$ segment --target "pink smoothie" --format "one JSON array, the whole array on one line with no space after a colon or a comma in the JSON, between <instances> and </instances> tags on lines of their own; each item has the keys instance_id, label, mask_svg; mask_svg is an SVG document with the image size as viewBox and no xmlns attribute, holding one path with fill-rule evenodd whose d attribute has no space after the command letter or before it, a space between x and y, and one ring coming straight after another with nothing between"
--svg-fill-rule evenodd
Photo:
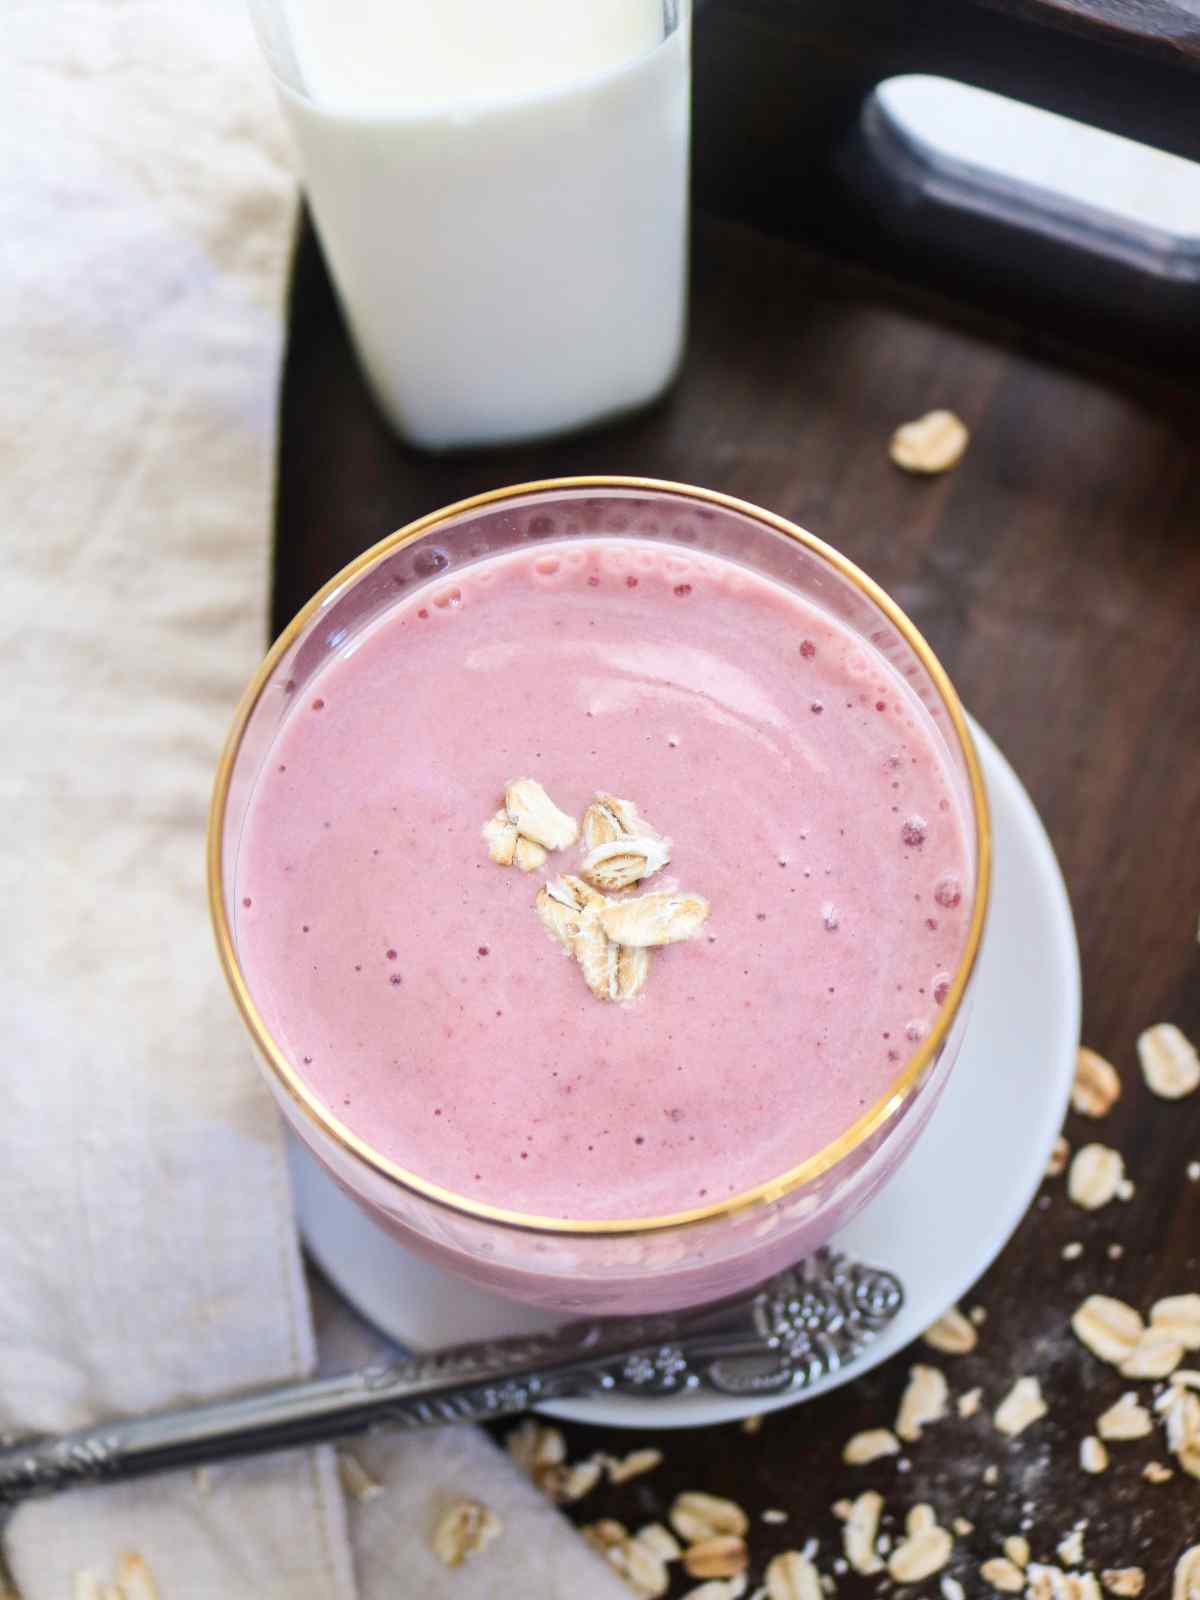
<instances>
[{"instance_id":1,"label":"pink smoothie","mask_svg":"<svg viewBox=\"0 0 1200 1600\"><path fill-rule=\"evenodd\" d=\"M469 1198L537 1215L589 1219L653 1216L712 1203L781 1174L834 1139L883 1094L932 1023L963 944L972 892L960 804L939 736L916 697L881 655L799 595L730 562L636 541L596 539L515 552L465 568L443 587L401 600L310 683L283 723L250 807L237 866L237 945L250 990L270 1029L315 1092L350 1129L408 1170ZM698 938L657 951L644 994L626 1006L597 1000L532 910L545 877L578 869L582 847L553 853L537 874L494 865L479 832L515 776L534 776L577 819L597 789L630 799L673 844L672 862L643 891L675 884L710 900L713 914Z\"/></svg>"}]
</instances>

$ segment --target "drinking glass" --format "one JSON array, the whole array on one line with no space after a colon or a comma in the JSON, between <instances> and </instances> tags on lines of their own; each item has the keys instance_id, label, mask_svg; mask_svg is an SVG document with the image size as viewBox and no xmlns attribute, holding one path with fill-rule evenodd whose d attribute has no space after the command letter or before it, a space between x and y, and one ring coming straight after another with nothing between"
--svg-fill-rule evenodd
<instances>
[{"instance_id":1,"label":"drinking glass","mask_svg":"<svg viewBox=\"0 0 1200 1600\"><path fill-rule=\"evenodd\" d=\"M752 505L706 489L634 478L600 477L546 481L486 493L422 517L356 558L308 603L277 640L246 691L218 768L208 834L210 904L221 962L271 1088L291 1129L344 1189L373 1219L411 1248L472 1281L526 1303L580 1313L649 1311L708 1301L750 1285L821 1246L875 1194L907 1159L947 1080L967 1027L972 977L984 922L990 875L989 818L980 766L958 697L932 650L893 600L843 555L799 527ZM584 1220L526 1215L455 1194L386 1158L314 1094L259 1012L238 958L234 890L238 849L255 784L291 705L303 702L305 685L400 596L440 588L465 565L518 548L605 535L675 546L683 557L703 552L734 561L800 593L838 618L901 673L926 707L959 797L970 861L970 911L964 947L933 1026L880 1098L824 1148L732 1197L665 1216Z\"/></svg>"}]
</instances>

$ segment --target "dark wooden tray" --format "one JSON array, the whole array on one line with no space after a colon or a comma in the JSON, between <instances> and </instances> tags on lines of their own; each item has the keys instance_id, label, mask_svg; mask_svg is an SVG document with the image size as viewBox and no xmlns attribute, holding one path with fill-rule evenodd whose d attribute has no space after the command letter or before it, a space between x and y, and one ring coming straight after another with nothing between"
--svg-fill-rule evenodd
<instances>
[{"instance_id":1,"label":"dark wooden tray","mask_svg":"<svg viewBox=\"0 0 1200 1600\"><path fill-rule=\"evenodd\" d=\"M767 1420L757 1437L730 1427L660 1437L666 1464L623 1488L598 1489L572 1511L582 1522L607 1514L634 1526L663 1515L675 1492L699 1488L736 1498L753 1514L753 1577L773 1552L818 1536L829 1553L839 1537L832 1501L877 1486L896 1513L921 1500L978 1525L959 1545L953 1569L971 1596L988 1593L975 1568L1025 1522L1036 1554L1052 1558L1056 1541L1084 1516L1090 1566L1145 1565L1151 1597L1166 1595L1172 1562L1200 1533L1200 1482L1181 1476L1158 1488L1142 1482L1141 1465L1166 1456L1160 1438L1114 1446L1107 1474L1088 1478L1077 1467L1078 1441L1126 1384L1073 1342L1067 1319L1085 1293L1103 1290L1146 1308L1156 1296L1200 1288L1200 1187L1184 1171L1200 1154L1200 1096L1172 1107L1148 1094L1136 1066L1134 1038L1147 1023L1172 1019L1200 1039L1200 464L1200 406L1182 384L1053 350L1040 331L986 319L737 224L701 218L695 233L691 347L678 388L656 408L608 429L551 444L433 459L405 448L391 436L363 390L310 232L299 239L282 418L275 601L279 623L352 554L420 512L497 484L568 473L619 471L695 481L763 503L833 541L886 585L931 639L971 708L1014 762L1046 819L1071 890L1085 963L1085 1039L1121 1066L1125 1098L1103 1124L1067 1119L1073 1144L1097 1138L1120 1147L1139 1188L1133 1203L1085 1215L1053 1184L970 1299L989 1311L976 1354L938 1359L957 1391L981 1383L990 1407L1021 1373L1040 1376L1052 1415L1022 1440L1005 1444L987 1417L942 1422L911 1450L912 1472L841 1466L841 1445L859 1428L890 1424L916 1347L839 1393ZM901 475L886 458L891 429L936 404L957 408L973 430L970 452L950 476L921 482ZM572 1456L647 1442L623 1433L568 1427ZM786 1525L758 1522L765 1507L787 1510ZM1080 1239L1083 1258L1064 1263L1062 1245ZM867 1581L849 1575L840 1592L867 1594ZM1000 1468L994 1489L982 1480L989 1462Z\"/></svg>"}]
</instances>

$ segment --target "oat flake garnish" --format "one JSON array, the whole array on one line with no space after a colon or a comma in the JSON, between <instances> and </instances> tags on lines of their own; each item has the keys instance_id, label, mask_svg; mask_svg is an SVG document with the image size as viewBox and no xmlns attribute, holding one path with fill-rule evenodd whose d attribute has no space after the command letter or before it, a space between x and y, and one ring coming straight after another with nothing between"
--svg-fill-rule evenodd
<instances>
[{"instance_id":1,"label":"oat flake garnish","mask_svg":"<svg viewBox=\"0 0 1200 1600\"><path fill-rule=\"evenodd\" d=\"M724 1534L744 1537L749 1529L749 1520L742 1508L733 1501L703 1492L695 1491L680 1494L672 1504L668 1519L677 1534L689 1545Z\"/></svg>"},{"instance_id":2,"label":"oat flake garnish","mask_svg":"<svg viewBox=\"0 0 1200 1600\"><path fill-rule=\"evenodd\" d=\"M950 1354L967 1354L977 1346L978 1335L975 1325L956 1307L952 1307L926 1329L922 1336L926 1343L940 1352Z\"/></svg>"},{"instance_id":3,"label":"oat flake garnish","mask_svg":"<svg viewBox=\"0 0 1200 1600\"><path fill-rule=\"evenodd\" d=\"M1144 1570L1138 1567L1104 1569L1101 1573L1102 1586L1110 1593L1120 1597L1137 1597L1144 1591L1146 1576Z\"/></svg>"},{"instance_id":4,"label":"oat flake garnish","mask_svg":"<svg viewBox=\"0 0 1200 1600\"><path fill-rule=\"evenodd\" d=\"M886 1456L900 1454L900 1443L889 1429L880 1428L863 1431L853 1436L843 1448L842 1458L845 1463L851 1465L864 1465Z\"/></svg>"},{"instance_id":5,"label":"oat flake garnish","mask_svg":"<svg viewBox=\"0 0 1200 1600\"><path fill-rule=\"evenodd\" d=\"M1054 1178L1058 1176L1066 1169L1070 1156L1070 1146L1066 1138L1060 1135L1056 1138L1047 1162L1045 1174L1046 1178Z\"/></svg>"},{"instance_id":6,"label":"oat flake garnish","mask_svg":"<svg viewBox=\"0 0 1200 1600\"><path fill-rule=\"evenodd\" d=\"M1080 1441L1079 1458L1081 1469L1093 1475L1104 1472L1109 1464L1108 1452L1100 1438L1089 1434Z\"/></svg>"},{"instance_id":7,"label":"oat flake garnish","mask_svg":"<svg viewBox=\"0 0 1200 1600\"><path fill-rule=\"evenodd\" d=\"M1068 1177L1068 1196L1075 1204L1086 1210L1099 1209L1116 1198L1125 1176L1123 1159L1118 1151L1094 1142L1080 1148L1072 1160Z\"/></svg>"},{"instance_id":8,"label":"oat flake garnish","mask_svg":"<svg viewBox=\"0 0 1200 1600\"><path fill-rule=\"evenodd\" d=\"M745 1569L749 1557L744 1539L732 1534L720 1534L691 1544L684 1552L683 1565L689 1576L701 1579L733 1577Z\"/></svg>"},{"instance_id":9,"label":"oat flake garnish","mask_svg":"<svg viewBox=\"0 0 1200 1600\"><path fill-rule=\"evenodd\" d=\"M1084 1559L1083 1530L1080 1526L1076 1526L1072 1531L1058 1542L1056 1549L1059 1558L1066 1566L1073 1567L1080 1566Z\"/></svg>"},{"instance_id":10,"label":"oat flake garnish","mask_svg":"<svg viewBox=\"0 0 1200 1600\"><path fill-rule=\"evenodd\" d=\"M1121 1362L1118 1369L1124 1377L1139 1379L1156 1379L1168 1376L1177 1368L1183 1357L1183 1347L1169 1329L1151 1327L1144 1331L1137 1345L1127 1358Z\"/></svg>"},{"instance_id":11,"label":"oat flake garnish","mask_svg":"<svg viewBox=\"0 0 1200 1600\"><path fill-rule=\"evenodd\" d=\"M1005 1556L991 1558L980 1565L979 1573L985 1582L998 1592L1019 1594L1024 1590L1026 1580L1023 1570Z\"/></svg>"},{"instance_id":12,"label":"oat flake garnish","mask_svg":"<svg viewBox=\"0 0 1200 1600\"><path fill-rule=\"evenodd\" d=\"M767 1600L823 1600L823 1594L817 1570L810 1560L798 1551L788 1550L774 1557L767 1567L765 1581Z\"/></svg>"},{"instance_id":13,"label":"oat flake garnish","mask_svg":"<svg viewBox=\"0 0 1200 1600\"><path fill-rule=\"evenodd\" d=\"M1127 1359L1137 1347L1144 1333L1144 1325L1140 1314L1126 1303L1107 1296L1093 1295L1083 1301L1072 1317L1072 1328L1081 1342L1102 1360L1117 1364Z\"/></svg>"},{"instance_id":14,"label":"oat flake garnish","mask_svg":"<svg viewBox=\"0 0 1200 1600\"><path fill-rule=\"evenodd\" d=\"M1048 1408L1042 1397L1039 1383L1036 1377L1025 1376L1017 1379L1009 1393L996 1409L993 1420L997 1429L1009 1437L1015 1437L1048 1413Z\"/></svg>"},{"instance_id":15,"label":"oat flake garnish","mask_svg":"<svg viewBox=\"0 0 1200 1600\"><path fill-rule=\"evenodd\" d=\"M549 850L564 849L574 844L579 836L578 824L573 818L556 806L540 783L530 777L510 780L505 788L504 809L520 834Z\"/></svg>"},{"instance_id":16,"label":"oat flake garnish","mask_svg":"<svg viewBox=\"0 0 1200 1600\"><path fill-rule=\"evenodd\" d=\"M866 1491L855 1499L849 1506L843 1530L843 1543L846 1556L851 1566L860 1574L872 1575L883 1570L884 1565L875 1548L884 1500L876 1491Z\"/></svg>"},{"instance_id":17,"label":"oat flake garnish","mask_svg":"<svg viewBox=\"0 0 1200 1600\"><path fill-rule=\"evenodd\" d=\"M343 1491L353 1500L364 1503L383 1494L383 1485L375 1479L356 1456L347 1451L339 1450L336 1454L337 1469Z\"/></svg>"},{"instance_id":18,"label":"oat flake garnish","mask_svg":"<svg viewBox=\"0 0 1200 1600\"><path fill-rule=\"evenodd\" d=\"M1173 1024L1163 1023L1145 1030L1138 1038L1137 1047L1145 1081L1152 1092L1163 1098L1176 1099L1191 1095L1200 1085L1200 1057L1191 1041Z\"/></svg>"},{"instance_id":19,"label":"oat flake garnish","mask_svg":"<svg viewBox=\"0 0 1200 1600\"><path fill-rule=\"evenodd\" d=\"M461 1499L447 1506L440 1514L434 1528L431 1542L434 1553L449 1567L456 1567L473 1554L480 1552L500 1534L503 1525L498 1517L484 1505L476 1501Z\"/></svg>"},{"instance_id":20,"label":"oat flake garnish","mask_svg":"<svg viewBox=\"0 0 1200 1600\"><path fill-rule=\"evenodd\" d=\"M611 1483L620 1484L657 1468L664 1459L662 1451L655 1448L647 1447L630 1452L621 1458L607 1458L606 1463L608 1479Z\"/></svg>"},{"instance_id":21,"label":"oat flake garnish","mask_svg":"<svg viewBox=\"0 0 1200 1600\"><path fill-rule=\"evenodd\" d=\"M695 936L708 918L711 909L704 897L678 892L655 892L633 898L612 902L600 911L600 922L605 933L614 943L635 948L649 948L686 940Z\"/></svg>"},{"instance_id":22,"label":"oat flake garnish","mask_svg":"<svg viewBox=\"0 0 1200 1600\"><path fill-rule=\"evenodd\" d=\"M949 1531L938 1525L932 1507L920 1503L910 1511L906 1520L907 1537L895 1547L888 1561L888 1573L896 1583L919 1582L941 1570L953 1555L954 1541Z\"/></svg>"},{"instance_id":23,"label":"oat flake garnish","mask_svg":"<svg viewBox=\"0 0 1200 1600\"><path fill-rule=\"evenodd\" d=\"M938 1369L918 1364L910 1368L910 1380L902 1396L895 1426L897 1436L906 1442L915 1442L921 1438L924 1426L941 1420L947 1414L948 1388L945 1377Z\"/></svg>"},{"instance_id":24,"label":"oat flake garnish","mask_svg":"<svg viewBox=\"0 0 1200 1600\"><path fill-rule=\"evenodd\" d=\"M1189 1293L1160 1299L1151 1307L1150 1320L1151 1330L1161 1330L1178 1342L1187 1351L1200 1350L1200 1294Z\"/></svg>"},{"instance_id":25,"label":"oat flake garnish","mask_svg":"<svg viewBox=\"0 0 1200 1600\"><path fill-rule=\"evenodd\" d=\"M892 436L889 449L890 459L907 472L924 475L937 474L951 469L961 458L969 441L969 432L959 417L950 410L936 409L897 428Z\"/></svg>"},{"instance_id":26,"label":"oat flake garnish","mask_svg":"<svg viewBox=\"0 0 1200 1600\"><path fill-rule=\"evenodd\" d=\"M1172 1600L1200 1600L1200 1543L1186 1550L1180 1557L1175 1568L1172 1593Z\"/></svg>"},{"instance_id":27,"label":"oat flake garnish","mask_svg":"<svg viewBox=\"0 0 1200 1600\"><path fill-rule=\"evenodd\" d=\"M1153 1431L1153 1422L1150 1412L1139 1402L1135 1392L1128 1391L1097 1419L1097 1431L1101 1439L1112 1441L1127 1441L1148 1436Z\"/></svg>"},{"instance_id":28,"label":"oat flake garnish","mask_svg":"<svg viewBox=\"0 0 1200 1600\"><path fill-rule=\"evenodd\" d=\"M1108 1060L1086 1047L1078 1049L1075 1077L1071 1097L1072 1106L1078 1112L1089 1117L1098 1118L1105 1116L1120 1097L1122 1088L1119 1074Z\"/></svg>"}]
</instances>

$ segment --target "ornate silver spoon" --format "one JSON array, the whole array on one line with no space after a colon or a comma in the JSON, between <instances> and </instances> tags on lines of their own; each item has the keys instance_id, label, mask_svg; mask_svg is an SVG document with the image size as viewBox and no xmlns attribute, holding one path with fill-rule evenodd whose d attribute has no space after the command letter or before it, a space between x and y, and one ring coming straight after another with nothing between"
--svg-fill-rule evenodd
<instances>
[{"instance_id":1,"label":"ornate silver spoon","mask_svg":"<svg viewBox=\"0 0 1200 1600\"><path fill-rule=\"evenodd\" d=\"M895 1276L823 1249L755 1290L716 1304L675 1313L573 1322L546 1334L519 1336L459 1346L332 1378L277 1386L221 1401L89 1426L58 1437L4 1439L0 1451L0 1505L85 1482L107 1481L336 1438L386 1424L410 1427L495 1419L554 1400L618 1393L661 1398L705 1389L726 1396L766 1398L800 1390L851 1363L900 1310L904 1292Z\"/></svg>"}]
</instances>

